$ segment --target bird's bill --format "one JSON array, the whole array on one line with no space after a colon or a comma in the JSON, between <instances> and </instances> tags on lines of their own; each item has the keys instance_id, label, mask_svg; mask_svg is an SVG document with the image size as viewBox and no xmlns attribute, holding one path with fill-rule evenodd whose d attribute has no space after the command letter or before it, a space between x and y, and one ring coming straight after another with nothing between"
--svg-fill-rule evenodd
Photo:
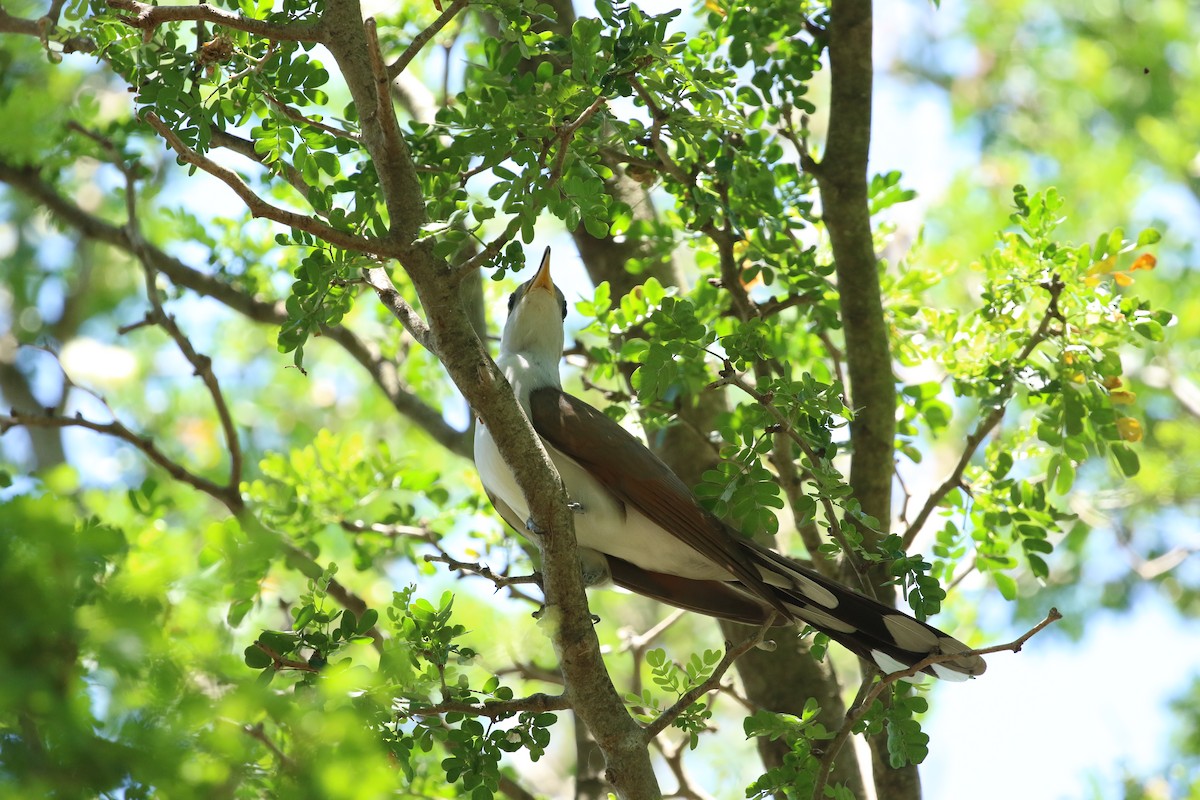
<instances>
[{"instance_id":1,"label":"bird's bill","mask_svg":"<svg viewBox=\"0 0 1200 800\"><path fill-rule=\"evenodd\" d=\"M545 251L538 271L530 283L528 290L539 289L545 290L553 295L555 294L555 287L552 281L550 271L550 249L548 246Z\"/></svg>"}]
</instances>

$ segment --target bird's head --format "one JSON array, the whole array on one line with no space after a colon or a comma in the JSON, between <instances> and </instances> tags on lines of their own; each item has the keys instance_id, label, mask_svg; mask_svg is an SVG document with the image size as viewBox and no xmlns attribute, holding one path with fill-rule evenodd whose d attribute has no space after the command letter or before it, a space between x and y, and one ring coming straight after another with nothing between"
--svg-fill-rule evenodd
<instances>
[{"instance_id":1,"label":"bird's head","mask_svg":"<svg viewBox=\"0 0 1200 800\"><path fill-rule=\"evenodd\" d=\"M550 249L547 247L537 273L513 292L509 299L509 313L502 335L501 354L521 355L535 363L554 365L555 374L563 349L564 341L563 324L567 308L564 294L554 285L550 275Z\"/></svg>"}]
</instances>

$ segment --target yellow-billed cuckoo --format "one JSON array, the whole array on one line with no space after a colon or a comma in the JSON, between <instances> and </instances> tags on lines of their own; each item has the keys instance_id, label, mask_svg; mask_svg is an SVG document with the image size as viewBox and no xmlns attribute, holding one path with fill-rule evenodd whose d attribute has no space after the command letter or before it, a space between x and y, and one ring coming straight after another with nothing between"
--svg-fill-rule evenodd
<instances>
[{"instance_id":1,"label":"yellow-billed cuckoo","mask_svg":"<svg viewBox=\"0 0 1200 800\"><path fill-rule=\"evenodd\" d=\"M933 627L826 578L814 570L751 541L703 508L688 487L638 439L592 406L562 391L558 368L564 344L565 298L551 280L548 247L537 274L512 294L497 361L556 466L576 512L575 527L586 582L591 585L607 582L682 608L743 623L763 624L772 616L787 623L807 623L888 672L901 670L932 654L955 654L969 648ZM482 483L498 513L516 530L533 538L526 500L483 424L477 425L473 452ZM980 656L968 655L927 668L926 673L958 681L983 673L987 665Z\"/></svg>"}]
</instances>

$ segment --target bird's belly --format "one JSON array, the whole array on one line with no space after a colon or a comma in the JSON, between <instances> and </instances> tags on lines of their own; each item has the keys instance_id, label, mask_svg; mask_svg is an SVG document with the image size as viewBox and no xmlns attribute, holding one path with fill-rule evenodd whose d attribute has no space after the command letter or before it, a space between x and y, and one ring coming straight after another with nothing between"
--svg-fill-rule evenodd
<instances>
[{"instance_id":1,"label":"bird's belly","mask_svg":"<svg viewBox=\"0 0 1200 800\"><path fill-rule=\"evenodd\" d=\"M622 559L647 570L696 579L730 580L733 575L651 520L635 508L621 502L603 485L571 458L547 445L547 449L562 478L571 501L581 507L574 519L578 546ZM501 457L487 429L481 423L476 429L474 456L481 479L488 491L510 507L519 520L509 520L510 524L529 519L528 507L512 473Z\"/></svg>"}]
</instances>

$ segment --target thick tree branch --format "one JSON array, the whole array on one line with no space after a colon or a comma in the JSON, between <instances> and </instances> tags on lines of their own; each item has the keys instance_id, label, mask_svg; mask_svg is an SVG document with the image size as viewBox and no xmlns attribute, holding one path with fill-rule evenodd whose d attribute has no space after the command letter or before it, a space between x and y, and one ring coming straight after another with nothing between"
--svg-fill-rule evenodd
<instances>
[{"instance_id":1,"label":"thick tree branch","mask_svg":"<svg viewBox=\"0 0 1200 800\"><path fill-rule=\"evenodd\" d=\"M872 59L873 33L872 0L831 0L828 51L831 72L830 115L824 156L815 173L820 193L823 220L830 237L838 284L838 295L845 339L850 402L855 414L850 422L852 452L849 481L862 512L878 521L878 527L886 531L891 525L891 497L895 441L896 391L886 320L883 309L878 263L874 251L868 197L867 174L871 124L873 68ZM917 768L890 769L886 736L872 736L869 741L873 756L876 795L894 800L917 800L921 794ZM868 570L869 582L882 602L894 602L895 594L885 562ZM882 533L869 525L857 524L865 550L876 552Z\"/></svg>"},{"instance_id":2,"label":"thick tree branch","mask_svg":"<svg viewBox=\"0 0 1200 800\"><path fill-rule=\"evenodd\" d=\"M60 55L50 48L50 41L56 41L62 46L61 54L76 52L94 52L96 48L95 42L89 37L77 35L59 39L52 36L56 31L61 2L54 2L48 15L35 19L24 18L11 15L0 5L0 33L10 33L31 36L39 38L53 58Z\"/></svg>"}]
</instances>

